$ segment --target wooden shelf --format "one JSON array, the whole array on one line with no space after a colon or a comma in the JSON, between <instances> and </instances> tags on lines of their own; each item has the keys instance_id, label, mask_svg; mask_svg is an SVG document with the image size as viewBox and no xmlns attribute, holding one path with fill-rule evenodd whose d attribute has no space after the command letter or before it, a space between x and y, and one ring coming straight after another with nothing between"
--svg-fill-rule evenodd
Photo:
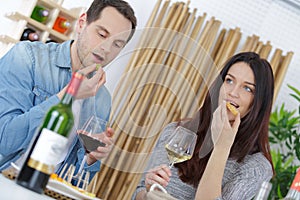
<instances>
[{"instance_id":1,"label":"wooden shelf","mask_svg":"<svg viewBox=\"0 0 300 200\"><path fill-rule=\"evenodd\" d=\"M45 42L49 39L57 40L57 42L61 42L72 39L74 32L74 27L79 16L79 14L83 11L83 7L78 8L74 8L69 10L61 6L64 0L57 0L59 1L51 0L33 0L30 3L22 2L29 5L27 9L30 12L25 12L28 14L22 14L22 11L17 11L6 14L6 17L16 22L20 21L21 23L16 27L16 31L13 38L10 36L4 35L0 35L0 42L7 43L16 43L20 40L14 38L20 38L25 28L29 27L36 30L40 36L40 41ZM49 15L48 19L45 23L41 23L35 20L30 17L32 11L36 5L43 6L49 10ZM59 32L53 29L54 22L58 16L62 16L69 20L72 26L65 34Z\"/></svg>"},{"instance_id":2,"label":"wooden shelf","mask_svg":"<svg viewBox=\"0 0 300 200\"><path fill-rule=\"evenodd\" d=\"M15 21L24 20L26 21L31 25L36 28L40 30L49 30L49 28L45 25L33 19L22 14L18 12L13 12L6 14L6 17L10 19Z\"/></svg>"},{"instance_id":3,"label":"wooden shelf","mask_svg":"<svg viewBox=\"0 0 300 200\"><path fill-rule=\"evenodd\" d=\"M78 18L78 14L76 13L74 13L64 8L63 7L52 0L40 0L37 2L40 2L40 5L43 5L48 8L52 9L56 9L60 10L60 13L66 17L69 18L73 18L71 19L76 20Z\"/></svg>"},{"instance_id":4,"label":"wooden shelf","mask_svg":"<svg viewBox=\"0 0 300 200\"><path fill-rule=\"evenodd\" d=\"M18 12L13 12L6 15L9 19L11 19L16 21L20 20L24 20L27 21L30 25L37 29L42 31L46 31L50 33L50 35L52 35L61 40L66 40L70 39L70 38L63 34L58 32L39 22Z\"/></svg>"},{"instance_id":5,"label":"wooden shelf","mask_svg":"<svg viewBox=\"0 0 300 200\"><path fill-rule=\"evenodd\" d=\"M0 41L6 43L16 43L19 41L9 36L5 35L0 35Z\"/></svg>"}]
</instances>

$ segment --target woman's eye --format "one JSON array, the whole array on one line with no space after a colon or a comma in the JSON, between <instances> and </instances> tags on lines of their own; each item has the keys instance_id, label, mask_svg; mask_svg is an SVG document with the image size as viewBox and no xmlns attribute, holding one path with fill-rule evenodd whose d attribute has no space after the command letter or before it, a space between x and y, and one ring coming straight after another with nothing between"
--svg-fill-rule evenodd
<instances>
[{"instance_id":1,"label":"woman's eye","mask_svg":"<svg viewBox=\"0 0 300 200\"><path fill-rule=\"evenodd\" d=\"M229 78L227 78L226 77L225 82L230 84L230 83L234 82Z\"/></svg>"},{"instance_id":2,"label":"woman's eye","mask_svg":"<svg viewBox=\"0 0 300 200\"><path fill-rule=\"evenodd\" d=\"M250 87L246 86L244 87L247 92L253 93L253 91Z\"/></svg>"}]
</instances>

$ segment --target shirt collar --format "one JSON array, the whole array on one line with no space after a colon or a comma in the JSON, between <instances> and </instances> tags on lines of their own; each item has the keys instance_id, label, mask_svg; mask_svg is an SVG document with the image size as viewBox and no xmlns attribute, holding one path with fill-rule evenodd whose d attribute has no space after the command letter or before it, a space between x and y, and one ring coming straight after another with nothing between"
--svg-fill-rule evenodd
<instances>
[{"instance_id":1,"label":"shirt collar","mask_svg":"<svg viewBox=\"0 0 300 200\"><path fill-rule=\"evenodd\" d=\"M74 40L69 40L62 43L58 47L56 51L56 64L58 67L67 68L72 68L71 61L71 44L72 44Z\"/></svg>"}]
</instances>

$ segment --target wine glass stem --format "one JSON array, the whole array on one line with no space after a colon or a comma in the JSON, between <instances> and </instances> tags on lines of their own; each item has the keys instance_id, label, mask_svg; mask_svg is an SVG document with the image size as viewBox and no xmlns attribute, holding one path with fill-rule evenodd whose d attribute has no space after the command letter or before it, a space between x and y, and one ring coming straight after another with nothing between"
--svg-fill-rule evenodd
<instances>
[{"instance_id":1,"label":"wine glass stem","mask_svg":"<svg viewBox=\"0 0 300 200\"><path fill-rule=\"evenodd\" d=\"M170 170L174 165L174 162L170 162L169 165Z\"/></svg>"},{"instance_id":2,"label":"wine glass stem","mask_svg":"<svg viewBox=\"0 0 300 200\"><path fill-rule=\"evenodd\" d=\"M82 171L87 158L87 154L85 154L80 165L79 169L77 173L77 175L80 175Z\"/></svg>"}]
</instances>

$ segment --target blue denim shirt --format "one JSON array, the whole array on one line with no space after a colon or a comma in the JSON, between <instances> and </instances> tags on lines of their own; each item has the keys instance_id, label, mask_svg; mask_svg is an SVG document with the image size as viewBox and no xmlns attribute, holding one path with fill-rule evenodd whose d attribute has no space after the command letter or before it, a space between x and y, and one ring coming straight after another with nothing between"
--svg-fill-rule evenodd
<instances>
[{"instance_id":1,"label":"blue denim shirt","mask_svg":"<svg viewBox=\"0 0 300 200\"><path fill-rule=\"evenodd\" d=\"M41 125L44 117L49 108L60 102L56 94L68 84L71 78L72 73L70 47L71 47L71 40L61 44L55 43L30 42L26 41L17 43L9 52L0 59L0 171L8 167L12 161L16 160L24 153L33 137L37 128ZM95 114L105 120L109 119L111 104L111 97L106 87L102 86L97 94L95 98L89 98L84 100L82 105L79 123L82 124L90 115ZM67 155L65 163L74 164L77 170L84 155L84 149L76 136ZM100 163L99 161L91 165L83 168L91 172L91 178L100 168Z\"/></svg>"}]
</instances>

